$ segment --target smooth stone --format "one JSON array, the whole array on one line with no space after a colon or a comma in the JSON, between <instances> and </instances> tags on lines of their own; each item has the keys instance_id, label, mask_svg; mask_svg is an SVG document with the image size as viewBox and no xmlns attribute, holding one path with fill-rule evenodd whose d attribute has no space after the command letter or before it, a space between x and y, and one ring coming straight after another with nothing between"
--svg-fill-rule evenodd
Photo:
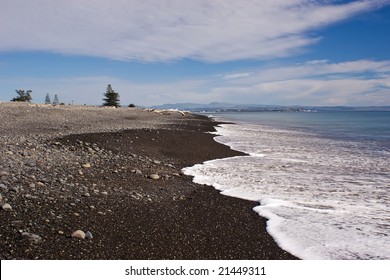
<instances>
[{"instance_id":1,"label":"smooth stone","mask_svg":"<svg viewBox=\"0 0 390 280\"><path fill-rule=\"evenodd\" d=\"M85 234L85 239L93 239L93 236L91 232L89 231L88 230Z\"/></svg>"},{"instance_id":2,"label":"smooth stone","mask_svg":"<svg viewBox=\"0 0 390 280\"><path fill-rule=\"evenodd\" d=\"M73 232L71 236L72 238L85 239L86 235L82 230L75 230L77 231Z\"/></svg>"},{"instance_id":3,"label":"smooth stone","mask_svg":"<svg viewBox=\"0 0 390 280\"><path fill-rule=\"evenodd\" d=\"M6 211L11 211L12 209L11 205L7 203L6 203L2 205L2 209Z\"/></svg>"},{"instance_id":4,"label":"smooth stone","mask_svg":"<svg viewBox=\"0 0 390 280\"><path fill-rule=\"evenodd\" d=\"M3 201L3 197L0 192L0 203L4 202Z\"/></svg>"},{"instance_id":5,"label":"smooth stone","mask_svg":"<svg viewBox=\"0 0 390 280\"><path fill-rule=\"evenodd\" d=\"M25 232L24 231L21 235L23 239L26 239L32 242L37 243L41 242L42 240L42 238L38 235L31 233Z\"/></svg>"},{"instance_id":6,"label":"smooth stone","mask_svg":"<svg viewBox=\"0 0 390 280\"><path fill-rule=\"evenodd\" d=\"M19 191L19 188L15 187L12 187L10 190L16 193L20 192Z\"/></svg>"},{"instance_id":7,"label":"smooth stone","mask_svg":"<svg viewBox=\"0 0 390 280\"><path fill-rule=\"evenodd\" d=\"M7 191L8 189L4 184L0 184L0 189L4 190L2 191Z\"/></svg>"},{"instance_id":8,"label":"smooth stone","mask_svg":"<svg viewBox=\"0 0 390 280\"><path fill-rule=\"evenodd\" d=\"M143 174L142 171L141 171L138 169L136 169L135 172L136 175L142 175Z\"/></svg>"},{"instance_id":9,"label":"smooth stone","mask_svg":"<svg viewBox=\"0 0 390 280\"><path fill-rule=\"evenodd\" d=\"M91 166L91 164L90 163L86 163L81 166L84 168L90 168Z\"/></svg>"},{"instance_id":10,"label":"smooth stone","mask_svg":"<svg viewBox=\"0 0 390 280\"><path fill-rule=\"evenodd\" d=\"M90 197L90 194L88 193L84 193L83 196L86 197Z\"/></svg>"},{"instance_id":11,"label":"smooth stone","mask_svg":"<svg viewBox=\"0 0 390 280\"><path fill-rule=\"evenodd\" d=\"M161 177L157 174L153 174L149 175L149 179L150 178L154 180L157 180Z\"/></svg>"},{"instance_id":12,"label":"smooth stone","mask_svg":"<svg viewBox=\"0 0 390 280\"><path fill-rule=\"evenodd\" d=\"M101 192L102 195L107 195L109 194L105 191Z\"/></svg>"}]
</instances>

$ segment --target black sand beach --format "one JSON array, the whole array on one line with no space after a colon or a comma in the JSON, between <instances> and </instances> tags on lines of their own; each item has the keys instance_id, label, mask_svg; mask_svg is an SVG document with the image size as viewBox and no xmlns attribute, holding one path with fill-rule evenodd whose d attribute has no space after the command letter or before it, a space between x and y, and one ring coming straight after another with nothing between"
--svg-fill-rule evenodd
<instances>
[{"instance_id":1,"label":"black sand beach","mask_svg":"<svg viewBox=\"0 0 390 280\"><path fill-rule=\"evenodd\" d=\"M266 220L257 215L252 209L255 203L222 195L212 187L193 183L190 177L180 174L181 168L212 159L233 156L242 154L212 140L214 135L205 132L212 131L216 123L205 117L193 115L179 116L170 114L169 120L159 121L155 128L136 128L105 132L62 135L58 137L45 137L44 142L51 155L58 153L71 155L80 161L75 164L66 162L67 158L59 158L57 163L46 167L44 155L31 166L27 165L16 175L11 173L5 157L13 156L6 149L2 151L2 161L0 166L3 203L8 202L14 209L0 211L0 259L223 259L254 259L287 260L296 258L280 248L266 231ZM72 238L71 234L78 229L91 232L93 239ZM36 234L38 239L26 238L25 232ZM21 152L29 153L30 146L26 144ZM137 116L131 122L137 122ZM14 184L18 189L11 189Z\"/></svg>"}]
</instances>

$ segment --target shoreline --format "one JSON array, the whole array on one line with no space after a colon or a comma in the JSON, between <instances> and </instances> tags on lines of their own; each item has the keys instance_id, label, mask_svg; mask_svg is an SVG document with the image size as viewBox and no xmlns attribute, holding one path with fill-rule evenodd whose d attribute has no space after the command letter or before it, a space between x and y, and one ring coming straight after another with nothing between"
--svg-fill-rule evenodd
<instances>
[{"instance_id":1,"label":"shoreline","mask_svg":"<svg viewBox=\"0 0 390 280\"><path fill-rule=\"evenodd\" d=\"M44 140L44 147L34 147L38 155L32 154L28 159L42 158L33 164L24 163L24 169L16 176L0 165L1 176L0 181L8 188L0 191L2 195L13 207L13 211L0 211L1 218L4 222L1 226L1 247L8 249L1 252L1 259L210 259L268 259L275 260L298 259L280 248L266 231L266 220L252 210L258 203L222 195L212 187L193 183L191 177L180 174L182 168L213 159L243 154L215 141L214 136L206 131L213 131L217 122L202 115L173 116L159 116L153 125L107 132L99 132L54 136ZM71 238L71 233L79 229L90 232L93 236L90 240ZM23 231L38 235L41 239L37 241L22 238ZM128 119L132 121L141 120L137 111ZM22 151L28 155L31 147L26 145ZM18 185L20 189L16 192L11 190L11 185ZM17 178L18 182L12 183L12 175ZM51 157L56 162L47 163ZM158 179L152 179L154 175L158 175Z\"/></svg>"}]
</instances>

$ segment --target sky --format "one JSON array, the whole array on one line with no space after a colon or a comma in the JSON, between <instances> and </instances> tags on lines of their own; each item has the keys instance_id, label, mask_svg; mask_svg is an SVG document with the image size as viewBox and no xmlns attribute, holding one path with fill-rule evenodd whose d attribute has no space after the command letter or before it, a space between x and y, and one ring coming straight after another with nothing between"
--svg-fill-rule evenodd
<instances>
[{"instance_id":1,"label":"sky","mask_svg":"<svg viewBox=\"0 0 390 280\"><path fill-rule=\"evenodd\" d=\"M141 106L150 106L168 103L194 103L227 102L241 104L328 106L390 105L390 0L359 0L351 1L329 0L89 0L0 0L0 101L8 101L16 96L15 89L32 90L32 103L44 103L47 92L53 98L56 93L61 102L72 104L102 105L108 83L120 96L121 105L135 104Z\"/></svg>"}]
</instances>

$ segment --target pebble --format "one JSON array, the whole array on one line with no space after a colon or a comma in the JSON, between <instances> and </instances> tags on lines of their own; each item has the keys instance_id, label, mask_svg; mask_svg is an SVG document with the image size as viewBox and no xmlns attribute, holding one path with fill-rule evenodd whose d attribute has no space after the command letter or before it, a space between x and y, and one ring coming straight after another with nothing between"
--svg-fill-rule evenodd
<instances>
[{"instance_id":1,"label":"pebble","mask_svg":"<svg viewBox=\"0 0 390 280\"><path fill-rule=\"evenodd\" d=\"M7 191L8 189L4 184L0 184L0 189L4 191Z\"/></svg>"},{"instance_id":2,"label":"pebble","mask_svg":"<svg viewBox=\"0 0 390 280\"><path fill-rule=\"evenodd\" d=\"M26 232L22 232L24 233L21 233L22 238L25 239L26 239L34 243L38 243L42 241L42 239L39 235L31 233Z\"/></svg>"},{"instance_id":3,"label":"pebble","mask_svg":"<svg viewBox=\"0 0 390 280\"><path fill-rule=\"evenodd\" d=\"M86 197L90 197L90 194L88 193L84 193L83 196Z\"/></svg>"},{"instance_id":4,"label":"pebble","mask_svg":"<svg viewBox=\"0 0 390 280\"><path fill-rule=\"evenodd\" d=\"M12 187L10 190L16 193L20 192L19 191L19 188L15 187Z\"/></svg>"},{"instance_id":5,"label":"pebble","mask_svg":"<svg viewBox=\"0 0 390 280\"><path fill-rule=\"evenodd\" d=\"M150 174L149 177L150 178L154 180L157 180L161 177L157 174Z\"/></svg>"},{"instance_id":6,"label":"pebble","mask_svg":"<svg viewBox=\"0 0 390 280\"><path fill-rule=\"evenodd\" d=\"M6 211L11 211L12 209L11 205L7 203L6 203L2 205L2 209Z\"/></svg>"},{"instance_id":7,"label":"pebble","mask_svg":"<svg viewBox=\"0 0 390 280\"><path fill-rule=\"evenodd\" d=\"M107 195L109 194L105 191L104 191L102 192L101 193L101 194L106 195Z\"/></svg>"},{"instance_id":8,"label":"pebble","mask_svg":"<svg viewBox=\"0 0 390 280\"><path fill-rule=\"evenodd\" d=\"M9 175L9 173L5 171L0 171L0 177L7 176Z\"/></svg>"},{"instance_id":9,"label":"pebble","mask_svg":"<svg viewBox=\"0 0 390 280\"><path fill-rule=\"evenodd\" d=\"M0 203L4 202L3 201L3 198L0 192Z\"/></svg>"},{"instance_id":10,"label":"pebble","mask_svg":"<svg viewBox=\"0 0 390 280\"><path fill-rule=\"evenodd\" d=\"M91 166L91 164L90 163L86 163L81 166L84 168L90 168Z\"/></svg>"},{"instance_id":11,"label":"pebble","mask_svg":"<svg viewBox=\"0 0 390 280\"><path fill-rule=\"evenodd\" d=\"M88 230L85 234L85 239L93 239L93 236L91 232L89 231Z\"/></svg>"},{"instance_id":12,"label":"pebble","mask_svg":"<svg viewBox=\"0 0 390 280\"><path fill-rule=\"evenodd\" d=\"M84 239L86 238L86 234L81 230L76 230L76 231L72 233L71 237L73 238Z\"/></svg>"}]
</instances>

